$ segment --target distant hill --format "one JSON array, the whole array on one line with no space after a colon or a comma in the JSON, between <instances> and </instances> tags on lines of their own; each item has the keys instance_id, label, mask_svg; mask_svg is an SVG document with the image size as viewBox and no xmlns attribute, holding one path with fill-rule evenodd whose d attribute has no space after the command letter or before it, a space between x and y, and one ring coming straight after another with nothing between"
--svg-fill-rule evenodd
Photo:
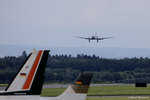
<instances>
[{"instance_id":1,"label":"distant hill","mask_svg":"<svg viewBox=\"0 0 150 100\"><path fill-rule=\"evenodd\" d=\"M68 55L71 54L72 56L76 56L78 54L84 54L91 55L95 54L97 56L105 58L114 58L118 59L123 58L131 58L135 57L139 58L141 57L145 58L146 57L150 58L150 48L143 48L145 49L137 48L126 48L110 47L48 47L42 46L20 45L0 45L0 57L9 56L17 56L21 55L23 51L27 51L26 52L28 55L33 49L34 48L38 50L42 50L44 49L51 50L50 54L53 55L66 55L64 54Z\"/></svg>"}]
</instances>

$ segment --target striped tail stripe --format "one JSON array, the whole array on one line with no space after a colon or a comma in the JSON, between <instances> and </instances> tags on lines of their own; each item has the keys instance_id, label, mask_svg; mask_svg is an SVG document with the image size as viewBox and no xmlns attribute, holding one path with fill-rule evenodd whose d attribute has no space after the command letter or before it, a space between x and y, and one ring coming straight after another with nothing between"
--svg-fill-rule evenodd
<instances>
[{"instance_id":1,"label":"striped tail stripe","mask_svg":"<svg viewBox=\"0 0 150 100\"><path fill-rule=\"evenodd\" d=\"M40 50L38 53L38 54L32 67L31 71L30 71L28 76L22 89L29 89L33 78L35 73L40 60L41 56L42 56L42 52L44 51Z\"/></svg>"}]
</instances>

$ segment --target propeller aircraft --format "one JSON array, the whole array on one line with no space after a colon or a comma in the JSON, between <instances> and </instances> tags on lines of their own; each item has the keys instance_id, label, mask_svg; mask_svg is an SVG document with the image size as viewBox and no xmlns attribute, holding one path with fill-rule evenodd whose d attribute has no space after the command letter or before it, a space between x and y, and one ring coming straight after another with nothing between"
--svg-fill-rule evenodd
<instances>
[{"instance_id":1,"label":"propeller aircraft","mask_svg":"<svg viewBox=\"0 0 150 100\"><path fill-rule=\"evenodd\" d=\"M97 36L96 32L95 35L94 35L90 37L83 37L75 36L75 37L88 40L90 43L90 40L97 40L98 43L100 39L101 40L112 38L115 38L113 37L105 37Z\"/></svg>"}]
</instances>

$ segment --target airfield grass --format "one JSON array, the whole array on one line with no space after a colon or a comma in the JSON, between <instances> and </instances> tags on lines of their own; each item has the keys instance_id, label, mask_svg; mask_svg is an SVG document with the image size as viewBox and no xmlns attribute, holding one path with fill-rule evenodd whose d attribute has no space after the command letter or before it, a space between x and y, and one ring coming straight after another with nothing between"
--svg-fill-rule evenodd
<instances>
[{"instance_id":1,"label":"airfield grass","mask_svg":"<svg viewBox=\"0 0 150 100\"><path fill-rule=\"evenodd\" d=\"M150 95L150 85L147 85L147 87L135 87L135 85L116 85L114 86L98 86L90 87L87 95L92 96L104 96L108 95L106 96L121 95Z\"/></svg>"},{"instance_id":2,"label":"airfield grass","mask_svg":"<svg viewBox=\"0 0 150 100\"><path fill-rule=\"evenodd\" d=\"M136 87L133 85L117 85L113 86L91 86L88 91L88 94L86 95L91 96L113 96L118 95L116 96L120 95L118 96L123 95L150 95L150 85L147 85L147 87ZM42 89L41 97L42 96L57 96L61 94L65 91L66 88L52 88L48 89L50 88L44 88L46 89ZM91 100L90 97L89 100ZM121 100L123 100L122 98Z\"/></svg>"},{"instance_id":3,"label":"airfield grass","mask_svg":"<svg viewBox=\"0 0 150 100\"><path fill-rule=\"evenodd\" d=\"M0 84L0 86L8 86L8 84Z\"/></svg>"},{"instance_id":4,"label":"airfield grass","mask_svg":"<svg viewBox=\"0 0 150 100\"><path fill-rule=\"evenodd\" d=\"M54 97L59 95L63 93L66 89L67 88L61 88L63 89L59 88L44 88L43 90L42 88L41 96L49 96Z\"/></svg>"},{"instance_id":5,"label":"airfield grass","mask_svg":"<svg viewBox=\"0 0 150 100\"><path fill-rule=\"evenodd\" d=\"M88 97L84 100L150 100L150 97L148 96L138 96L130 97L132 96L128 96L126 97Z\"/></svg>"}]
</instances>

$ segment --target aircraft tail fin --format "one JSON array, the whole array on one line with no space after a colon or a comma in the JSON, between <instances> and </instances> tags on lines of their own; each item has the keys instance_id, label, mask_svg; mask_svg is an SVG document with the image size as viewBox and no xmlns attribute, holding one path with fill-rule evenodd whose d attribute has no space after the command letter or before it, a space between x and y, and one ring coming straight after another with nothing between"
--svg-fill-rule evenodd
<instances>
[{"instance_id":1,"label":"aircraft tail fin","mask_svg":"<svg viewBox=\"0 0 150 100\"><path fill-rule=\"evenodd\" d=\"M85 73L81 72L73 83L59 96L57 97L52 97L51 100L85 100L87 94L90 84L93 74L94 73Z\"/></svg>"},{"instance_id":2,"label":"aircraft tail fin","mask_svg":"<svg viewBox=\"0 0 150 100\"><path fill-rule=\"evenodd\" d=\"M17 73L14 78L10 83L5 90L6 91L0 91L0 95L40 95L41 93L42 88L44 79L44 73L45 69L48 56L49 52L49 50L41 50L37 51L34 49L29 55Z\"/></svg>"}]
</instances>

